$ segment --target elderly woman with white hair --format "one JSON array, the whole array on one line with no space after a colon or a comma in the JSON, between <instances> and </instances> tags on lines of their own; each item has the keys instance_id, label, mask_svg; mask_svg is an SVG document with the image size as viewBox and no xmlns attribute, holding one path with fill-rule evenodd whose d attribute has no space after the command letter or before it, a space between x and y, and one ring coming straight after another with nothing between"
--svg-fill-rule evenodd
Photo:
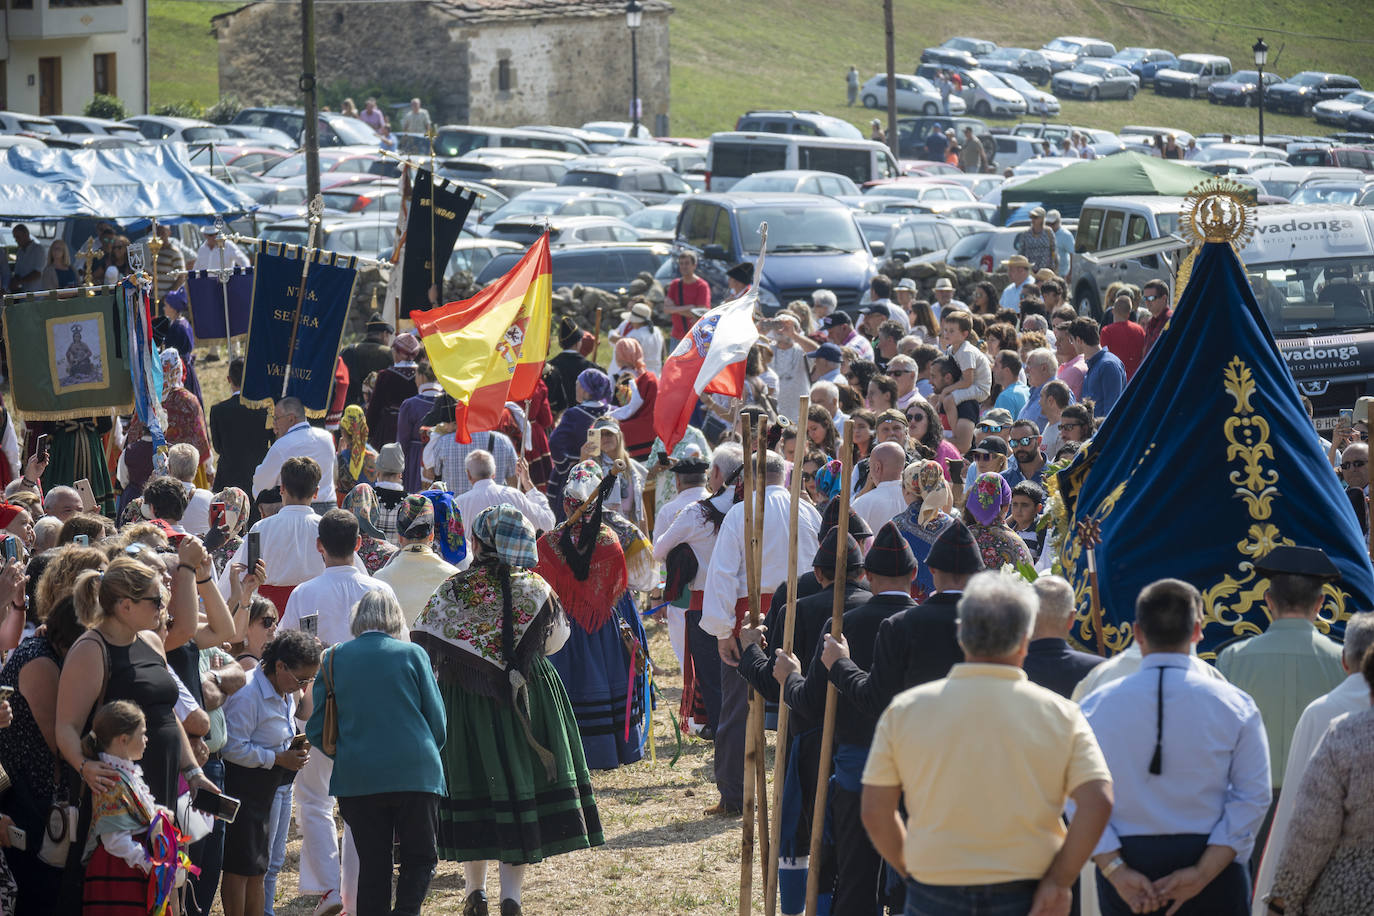
<instances>
[{"instance_id":1,"label":"elderly woman with white hair","mask_svg":"<svg viewBox=\"0 0 1374 916\"><path fill-rule=\"evenodd\" d=\"M402 609L392 593L378 589L366 592L352 610L350 629L353 639L329 650L323 658L313 686L313 707L305 732L315 752L326 753L334 762L329 789L352 833L358 856L357 912L419 916L436 865L439 797L445 793L444 767L440 757L447 726L444 705L426 651L404 639L407 628ZM326 749L325 720L326 696L332 691L338 712L337 742L332 751ZM393 837L397 840L399 869L394 905L392 901Z\"/></svg>"}]
</instances>

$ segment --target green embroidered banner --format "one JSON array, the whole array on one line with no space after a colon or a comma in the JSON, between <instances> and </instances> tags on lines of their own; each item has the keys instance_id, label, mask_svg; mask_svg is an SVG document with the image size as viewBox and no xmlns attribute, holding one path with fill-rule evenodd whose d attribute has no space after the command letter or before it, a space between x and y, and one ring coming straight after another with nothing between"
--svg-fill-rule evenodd
<instances>
[{"instance_id":1,"label":"green embroidered banner","mask_svg":"<svg viewBox=\"0 0 1374 916\"><path fill-rule=\"evenodd\" d=\"M17 297L8 300L3 311L4 338L7 353L14 414L22 420L52 421L101 415L112 409L125 414L133 409L133 396L123 309L114 293L66 298Z\"/></svg>"}]
</instances>

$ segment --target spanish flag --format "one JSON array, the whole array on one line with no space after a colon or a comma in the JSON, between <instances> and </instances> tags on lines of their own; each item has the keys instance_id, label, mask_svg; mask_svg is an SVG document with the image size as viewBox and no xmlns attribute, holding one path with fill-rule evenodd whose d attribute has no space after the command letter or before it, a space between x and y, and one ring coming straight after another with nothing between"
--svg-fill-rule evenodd
<instances>
[{"instance_id":1,"label":"spanish flag","mask_svg":"<svg viewBox=\"0 0 1374 916\"><path fill-rule=\"evenodd\" d=\"M509 273L470 299L411 314L439 383L456 400L456 436L459 442L471 442L471 432L495 429L508 399L518 401L531 397L540 378L549 347L552 281L548 233L541 237Z\"/></svg>"}]
</instances>

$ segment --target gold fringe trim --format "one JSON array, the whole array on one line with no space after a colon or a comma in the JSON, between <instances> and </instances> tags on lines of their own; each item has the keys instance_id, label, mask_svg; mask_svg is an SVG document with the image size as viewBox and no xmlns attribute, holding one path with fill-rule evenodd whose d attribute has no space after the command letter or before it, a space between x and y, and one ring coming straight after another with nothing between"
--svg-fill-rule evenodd
<instances>
[{"instance_id":1,"label":"gold fringe trim","mask_svg":"<svg viewBox=\"0 0 1374 916\"><path fill-rule=\"evenodd\" d=\"M133 411L134 405L132 401L126 404L101 406L91 406L60 411L24 410L15 403L10 412L15 417L26 422L44 422L86 419L103 416L112 411L121 416Z\"/></svg>"}]
</instances>

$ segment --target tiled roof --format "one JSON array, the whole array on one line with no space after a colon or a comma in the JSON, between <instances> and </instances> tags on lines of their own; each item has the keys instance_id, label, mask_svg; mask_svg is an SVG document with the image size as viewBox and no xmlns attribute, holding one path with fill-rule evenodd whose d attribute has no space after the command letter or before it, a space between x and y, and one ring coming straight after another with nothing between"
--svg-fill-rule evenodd
<instances>
[{"instance_id":1,"label":"tiled roof","mask_svg":"<svg viewBox=\"0 0 1374 916\"><path fill-rule=\"evenodd\" d=\"M476 22L530 18L555 18L592 15L599 16L624 14L625 0L436 0L434 5L455 19L466 22ZM641 0L645 14L671 11L671 4L663 0Z\"/></svg>"}]
</instances>

